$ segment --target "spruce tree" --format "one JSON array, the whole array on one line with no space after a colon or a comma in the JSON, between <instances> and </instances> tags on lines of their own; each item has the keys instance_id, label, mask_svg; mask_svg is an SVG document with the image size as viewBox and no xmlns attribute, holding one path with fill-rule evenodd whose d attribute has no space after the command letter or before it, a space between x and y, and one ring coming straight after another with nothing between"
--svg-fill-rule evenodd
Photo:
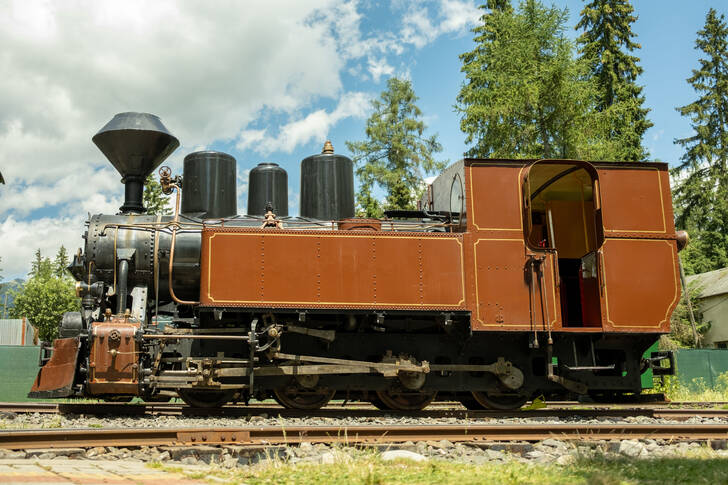
<instances>
[{"instance_id":1,"label":"spruce tree","mask_svg":"<svg viewBox=\"0 0 728 485\"><path fill-rule=\"evenodd\" d=\"M410 81L392 78L387 81L387 89L381 93L380 98L372 101L374 111L367 121L366 128L367 141L347 142L347 146L354 156L354 162L358 165L356 171L360 187L357 196L359 214L369 217L380 217L384 209L416 209L416 203L423 188L423 178L426 173L442 168L444 164L435 160L433 154L443 150L435 135L425 136L426 125L421 119L422 113L415 103L418 99L414 92ZM375 197L374 192L378 186L386 192L386 199L383 207Z\"/></svg>"},{"instance_id":2,"label":"spruce tree","mask_svg":"<svg viewBox=\"0 0 728 485\"><path fill-rule=\"evenodd\" d=\"M704 28L697 33L696 48L704 54L699 60L699 66L687 80L699 96L697 100L685 106L676 108L681 115L689 118L694 135L674 141L685 149L680 165L673 170L673 175L677 183L674 192L677 227L689 230L692 242L683 254L686 272L699 273L728 266L728 37L728 28L724 17L711 8L707 15Z\"/></svg>"},{"instance_id":3,"label":"spruce tree","mask_svg":"<svg viewBox=\"0 0 728 485\"><path fill-rule=\"evenodd\" d=\"M69 264L69 259L66 248L62 245L61 245L54 260L53 265L53 271L55 276L59 278L66 278L70 276L66 271Z\"/></svg>"},{"instance_id":4,"label":"spruce tree","mask_svg":"<svg viewBox=\"0 0 728 485\"><path fill-rule=\"evenodd\" d=\"M642 47L633 40L632 24L637 20L629 0L593 0L581 10L581 18L575 29L585 29L577 40L582 58L589 64L590 72L595 78L598 90L597 110L604 112L609 111L605 136L615 141L614 159L629 161L640 161L645 159L648 154L642 143L644 132L653 125L647 118L649 109L644 107L645 98L642 94L642 87L637 84L637 77L644 71L638 64L639 58L629 53Z\"/></svg>"}]
</instances>

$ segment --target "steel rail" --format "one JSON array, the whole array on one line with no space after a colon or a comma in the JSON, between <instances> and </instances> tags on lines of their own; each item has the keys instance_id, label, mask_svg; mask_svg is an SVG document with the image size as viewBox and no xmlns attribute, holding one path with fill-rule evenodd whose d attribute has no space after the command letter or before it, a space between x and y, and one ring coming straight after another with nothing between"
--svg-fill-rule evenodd
<instances>
[{"instance_id":1,"label":"steel rail","mask_svg":"<svg viewBox=\"0 0 728 485\"><path fill-rule=\"evenodd\" d=\"M659 419L684 420L695 417L728 419L728 409L647 407L616 407L594 406L577 408L573 407L553 407L530 410L465 410L453 407L447 408L437 407L420 411L381 411L369 406L368 408L330 407L317 410L302 410L286 409L276 405L267 405L260 403L250 406L226 406L219 408L192 408L182 404L162 403L128 404L112 403L0 403L0 412L52 414L71 414L109 416L177 415L194 417L209 416L245 416L265 414L284 417L310 417L347 418L389 416L400 416L424 418L441 418L446 417L464 419L491 418L560 418L583 419L610 418L645 417Z\"/></svg>"},{"instance_id":2,"label":"steel rail","mask_svg":"<svg viewBox=\"0 0 728 485\"><path fill-rule=\"evenodd\" d=\"M642 438L673 440L708 440L728 438L728 424L673 424L665 425L643 424L527 424L516 425L460 425L370 426L315 426L214 428L74 429L29 431L25 430L0 432L0 449L23 449L110 446L116 447L214 445L261 446L299 444L303 442L316 443L342 443L350 445L358 445L420 441L446 440L454 442L533 441L555 438L561 440L614 440Z\"/></svg>"}]
</instances>

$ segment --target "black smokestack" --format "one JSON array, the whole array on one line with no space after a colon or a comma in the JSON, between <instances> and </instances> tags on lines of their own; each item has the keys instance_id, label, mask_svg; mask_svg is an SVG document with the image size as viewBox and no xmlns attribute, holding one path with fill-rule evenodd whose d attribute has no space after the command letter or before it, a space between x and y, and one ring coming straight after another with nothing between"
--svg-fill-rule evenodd
<instances>
[{"instance_id":1,"label":"black smokestack","mask_svg":"<svg viewBox=\"0 0 728 485\"><path fill-rule=\"evenodd\" d=\"M109 160L122 176L122 181L125 185L125 200L120 209L122 213L142 213L146 210L143 206L143 199L144 181L179 145L178 139L171 134L156 115L145 113L125 112L116 115L91 139Z\"/></svg>"}]
</instances>

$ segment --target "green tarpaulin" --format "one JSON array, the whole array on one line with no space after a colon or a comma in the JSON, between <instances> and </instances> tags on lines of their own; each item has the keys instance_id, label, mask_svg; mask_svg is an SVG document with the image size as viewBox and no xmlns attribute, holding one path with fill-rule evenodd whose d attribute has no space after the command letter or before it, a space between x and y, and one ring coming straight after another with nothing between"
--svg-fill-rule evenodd
<instances>
[{"instance_id":1,"label":"green tarpaulin","mask_svg":"<svg viewBox=\"0 0 728 485\"><path fill-rule=\"evenodd\" d=\"M676 351L676 360L678 380L681 386L686 386L693 390L698 390L702 381L707 388L714 388L718 382L718 376L723 373L728 372L728 349L683 349Z\"/></svg>"}]
</instances>

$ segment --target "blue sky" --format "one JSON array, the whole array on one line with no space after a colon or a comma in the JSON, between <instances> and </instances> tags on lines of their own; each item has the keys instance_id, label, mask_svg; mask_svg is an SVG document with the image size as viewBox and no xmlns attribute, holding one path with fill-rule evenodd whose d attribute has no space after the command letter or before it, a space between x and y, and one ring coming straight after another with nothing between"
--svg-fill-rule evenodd
<instances>
[{"instance_id":1,"label":"blue sky","mask_svg":"<svg viewBox=\"0 0 728 485\"><path fill-rule=\"evenodd\" d=\"M275 161L289 171L290 212L298 213L299 160L320 151L324 140L331 139L337 152L346 154L345 140L363 140L370 99L379 95L391 75L411 78L430 133L437 133L444 148L442 160L458 161L466 147L453 106L462 79L458 55L473 48L471 30L481 14L474 0L373 1L327 0L301 2L296 0L191 2L130 0L125 2L0 0L0 115L0 168L8 184L0 188L0 256L4 279L26 275L35 247L51 256L62 243L73 252L80 245L86 213L116 213L124 193L118 176L90 140L94 133L119 111L147 111L158 115L183 144L166 163L179 172L184 155L198 149L217 149L231 153L238 161L239 211L246 206L247 171L261 161ZM634 27L644 74L640 79L654 126L644 138L652 159L675 163L682 153L672 140L689 135L691 126L673 109L696 98L685 80L697 66L696 35L710 6L728 14L728 3L722 1L638 0L633 2L639 19ZM577 0L559 0L553 4L570 9L570 37L584 2Z\"/></svg>"}]
</instances>

